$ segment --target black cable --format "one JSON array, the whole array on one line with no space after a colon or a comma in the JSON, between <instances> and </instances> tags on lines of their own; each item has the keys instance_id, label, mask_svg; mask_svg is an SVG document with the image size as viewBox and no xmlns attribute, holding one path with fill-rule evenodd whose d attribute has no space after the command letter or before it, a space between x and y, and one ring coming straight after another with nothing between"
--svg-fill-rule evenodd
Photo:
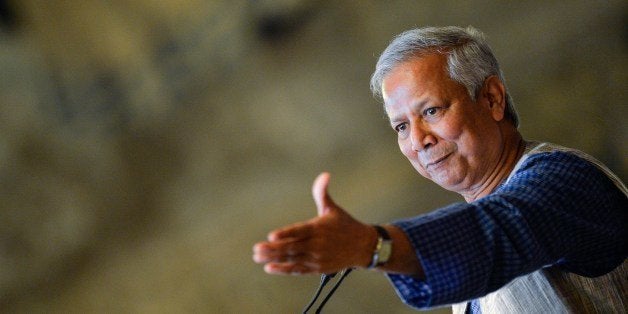
<instances>
[{"instance_id":1,"label":"black cable","mask_svg":"<svg viewBox=\"0 0 628 314\"><path fill-rule=\"evenodd\" d=\"M341 274L341 276L324 299L323 300L317 309L315 313L318 314L322 311L322 309L327 302L331 297L342 282L347 275L354 269L352 268L346 268L348 269L343 270Z\"/></svg>"},{"instance_id":2,"label":"black cable","mask_svg":"<svg viewBox=\"0 0 628 314\"><path fill-rule=\"evenodd\" d=\"M311 308L318 298L326 284L337 274L335 273L331 273L333 274L325 274L321 275L321 281L313 297L309 303L304 309L301 313L306 314L309 309Z\"/></svg>"}]
</instances>

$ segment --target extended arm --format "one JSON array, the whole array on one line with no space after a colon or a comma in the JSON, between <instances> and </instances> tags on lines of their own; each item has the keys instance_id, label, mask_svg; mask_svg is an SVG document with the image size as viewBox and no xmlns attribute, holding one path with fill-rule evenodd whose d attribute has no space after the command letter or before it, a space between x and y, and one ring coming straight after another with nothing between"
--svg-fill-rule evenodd
<instances>
[{"instance_id":1,"label":"extended arm","mask_svg":"<svg viewBox=\"0 0 628 314\"><path fill-rule=\"evenodd\" d=\"M312 190L318 213L317 217L272 231L268 236L268 240L255 244L253 258L255 262L265 264L265 271L272 274L290 274L333 273L349 267L367 267L370 263L377 239L377 233L373 226L360 222L352 217L332 200L327 191L327 187L329 183L329 174L323 173L315 180ZM390 225L385 226L393 241L393 248L391 257L386 265L382 266L381 270L394 273L400 273L413 276L422 277L422 271L414 250L407 237L398 227Z\"/></svg>"},{"instance_id":2,"label":"extended arm","mask_svg":"<svg viewBox=\"0 0 628 314\"><path fill-rule=\"evenodd\" d=\"M508 183L499 188L492 194L475 202L454 204L422 216L395 222L408 235L426 274L424 281L401 275L389 275L392 281L405 302L412 306L421 308L454 303L482 296L496 290L515 278L549 265L558 265L568 271L587 276L597 276L610 271L625 259L627 246L627 199L606 176L589 163L571 154L563 153L545 153L530 157Z\"/></svg>"}]
</instances>

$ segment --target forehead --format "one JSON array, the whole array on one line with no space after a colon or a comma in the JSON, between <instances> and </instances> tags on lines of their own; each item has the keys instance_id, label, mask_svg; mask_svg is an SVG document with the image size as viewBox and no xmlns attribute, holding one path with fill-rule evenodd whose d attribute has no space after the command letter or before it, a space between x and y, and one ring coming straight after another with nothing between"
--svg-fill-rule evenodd
<instances>
[{"instance_id":1,"label":"forehead","mask_svg":"<svg viewBox=\"0 0 628 314\"><path fill-rule=\"evenodd\" d=\"M384 103L386 107L393 105L401 101L406 101L410 98L420 98L424 96L441 97L451 89L456 89L456 83L450 79L446 69L446 56L439 54L431 54L413 58L394 67L385 77L382 83L382 92Z\"/></svg>"},{"instance_id":2,"label":"forehead","mask_svg":"<svg viewBox=\"0 0 628 314\"><path fill-rule=\"evenodd\" d=\"M405 72L409 71L422 74L431 74L431 76L442 78L443 76L447 76L446 67L446 56L440 53L430 53L426 54L418 55L400 63L394 67L387 77L391 75L395 72Z\"/></svg>"}]
</instances>

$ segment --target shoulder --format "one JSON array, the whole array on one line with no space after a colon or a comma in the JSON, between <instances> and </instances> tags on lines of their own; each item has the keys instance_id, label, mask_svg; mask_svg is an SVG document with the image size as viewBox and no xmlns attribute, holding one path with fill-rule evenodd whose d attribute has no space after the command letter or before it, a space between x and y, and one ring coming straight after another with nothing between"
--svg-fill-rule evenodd
<instances>
[{"instance_id":1,"label":"shoulder","mask_svg":"<svg viewBox=\"0 0 628 314\"><path fill-rule=\"evenodd\" d=\"M592 163L575 152L567 151L549 151L547 152L539 152L528 155L521 165L519 171L539 167L561 170L559 169L566 169L575 167L578 168L582 168L595 167Z\"/></svg>"},{"instance_id":2,"label":"shoulder","mask_svg":"<svg viewBox=\"0 0 628 314\"><path fill-rule=\"evenodd\" d=\"M626 188L619 178L601 163L592 157L580 151L568 149L558 149L549 151L535 152L527 155L518 167L513 172L505 184L498 190L505 191L524 188L528 191L533 190L539 191L544 190L552 194L557 193L565 196L577 194L590 196L597 193L599 196L610 195L626 200Z\"/></svg>"},{"instance_id":3,"label":"shoulder","mask_svg":"<svg viewBox=\"0 0 628 314\"><path fill-rule=\"evenodd\" d=\"M517 165L511 175L515 175L519 172L532 171L542 171L546 173L567 172L575 171L579 173L584 171L585 173L592 172L598 173L613 180L618 187L625 189L620 179L601 162L592 156L579 150L573 149L550 143L528 142L527 144L526 151Z\"/></svg>"},{"instance_id":4,"label":"shoulder","mask_svg":"<svg viewBox=\"0 0 628 314\"><path fill-rule=\"evenodd\" d=\"M572 152L564 151L551 151L547 152L539 152L528 155L515 172L512 177L523 176L544 176L560 174L569 175L567 174L587 173L592 171L596 172L596 166L584 158Z\"/></svg>"}]
</instances>

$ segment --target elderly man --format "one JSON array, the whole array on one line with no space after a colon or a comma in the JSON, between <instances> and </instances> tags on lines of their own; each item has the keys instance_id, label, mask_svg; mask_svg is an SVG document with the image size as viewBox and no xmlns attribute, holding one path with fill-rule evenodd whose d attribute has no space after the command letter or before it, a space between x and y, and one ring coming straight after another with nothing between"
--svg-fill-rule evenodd
<instances>
[{"instance_id":1,"label":"elderly man","mask_svg":"<svg viewBox=\"0 0 628 314\"><path fill-rule=\"evenodd\" d=\"M615 290L615 285L626 285L624 261L628 251L627 217L628 193L623 183L598 161L581 152L551 144L525 141L518 131L518 118L496 59L480 32L474 28L442 27L409 30L396 37L380 57L371 81L372 92L381 97L392 128L397 133L400 150L420 174L446 189L461 194L466 201L435 210L425 215L401 220L382 226L368 225L353 218L333 201L327 192L329 174L323 173L314 182L313 193L318 211L316 218L272 231L266 241L254 245L254 261L265 264L264 271L274 274L334 273L347 268L370 268L385 272L404 302L419 309L455 303L454 312L567 312L576 309L588 311L626 310L625 292Z\"/></svg>"}]
</instances>

